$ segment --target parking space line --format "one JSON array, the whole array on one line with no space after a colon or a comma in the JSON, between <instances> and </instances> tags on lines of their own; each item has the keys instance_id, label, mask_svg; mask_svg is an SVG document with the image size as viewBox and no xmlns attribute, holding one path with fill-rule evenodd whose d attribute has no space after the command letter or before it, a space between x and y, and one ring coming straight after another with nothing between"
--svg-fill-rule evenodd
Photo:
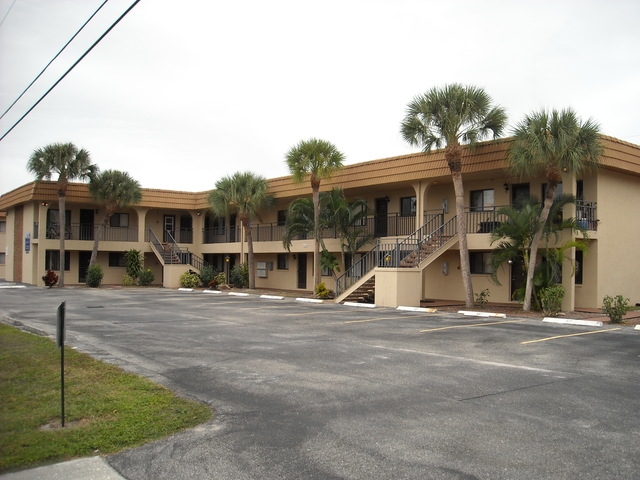
<instances>
[{"instance_id":1,"label":"parking space line","mask_svg":"<svg viewBox=\"0 0 640 480\"><path fill-rule=\"evenodd\" d=\"M408 318L422 318L422 316L415 315L411 315L397 316L392 317L370 318L359 320L352 320L343 322L346 324L357 323L362 323L379 321L386 320L400 320Z\"/></svg>"},{"instance_id":2,"label":"parking space line","mask_svg":"<svg viewBox=\"0 0 640 480\"><path fill-rule=\"evenodd\" d=\"M492 325L501 324L525 322L524 318L519 320L510 320L491 322L486 322L475 324L469 324L440 327L431 329L421 330L420 333L431 332L443 330L462 328L472 327L476 327Z\"/></svg>"},{"instance_id":3,"label":"parking space line","mask_svg":"<svg viewBox=\"0 0 640 480\"><path fill-rule=\"evenodd\" d=\"M613 328L605 330L601 330L585 332L576 333L563 335L559 335L535 340L526 341L519 343L522 345L534 343L544 342L545 341L563 338L577 336L588 335L593 334L604 333L619 330L622 328L620 327L616 328Z\"/></svg>"}]
</instances>

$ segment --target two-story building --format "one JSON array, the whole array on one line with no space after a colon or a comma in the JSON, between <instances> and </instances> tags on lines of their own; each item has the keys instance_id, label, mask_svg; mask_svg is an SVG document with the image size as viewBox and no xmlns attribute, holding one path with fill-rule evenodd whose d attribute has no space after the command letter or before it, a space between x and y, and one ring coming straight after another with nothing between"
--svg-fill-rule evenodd
<instances>
[{"instance_id":1,"label":"two-story building","mask_svg":"<svg viewBox=\"0 0 640 480\"><path fill-rule=\"evenodd\" d=\"M321 184L323 192L339 185L349 199L365 199L372 214L361 224L373 237L346 266L341 263L337 278L332 272L323 272L323 281L338 294L338 302L366 281L375 286L375 303L383 306L419 305L421 299L463 299L452 181L442 151L419 153L348 165ZM640 221L633 209L640 204L640 146L603 136L604 152L599 169L578 178L570 172L563 174L562 192L576 195L579 203L562 213L580 220L587 226L589 247L586 253L571 251L570 255L580 266L575 276L568 261L563 267L562 282L566 292L563 310L600 307L603 296L620 294L640 303L640 258L635 251L640 237ZM157 284L177 288L179 275L188 269L200 269L206 262L222 272L246 260L247 246L241 224L234 215L216 219L207 203L208 192L190 192L144 189L142 201L113 215L99 246L98 263L104 268L104 284L120 284L125 273L123 252L132 248L144 252L145 268L152 268ZM67 195L66 232L60 232L55 182L33 182L0 196L0 211L6 212L4 260L6 280L41 285L45 271L59 269L59 237L65 234L66 264L65 284L84 284L95 233L105 208L90 197L86 183L71 183ZM529 194L541 198L545 183L544 177L514 178L507 173L505 158L512 139L484 142L472 152L466 152L463 161L467 227L474 292L489 288L491 301L510 302L513 291L523 285L523 271L518 263L505 264L498 273L501 285L493 283L490 270L491 232L500 219L496 213L501 206L512 204L519 196ZM282 237L287 208L294 199L312 196L309 183L295 184L289 176L268 180L270 193L277 199L274 207L261 215L262 222L253 225L254 250L258 264L257 288L309 291L313 286L313 239L295 239L289 252L283 246ZM323 232L324 246L340 260L341 244L334 231Z\"/></svg>"}]
</instances>

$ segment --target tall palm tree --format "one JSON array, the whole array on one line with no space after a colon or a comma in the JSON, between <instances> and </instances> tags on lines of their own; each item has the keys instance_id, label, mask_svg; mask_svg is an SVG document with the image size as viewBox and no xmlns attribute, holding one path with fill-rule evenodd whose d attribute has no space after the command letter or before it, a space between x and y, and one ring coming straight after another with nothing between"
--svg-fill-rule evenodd
<instances>
[{"instance_id":1,"label":"tall palm tree","mask_svg":"<svg viewBox=\"0 0 640 480\"><path fill-rule=\"evenodd\" d=\"M472 307L474 302L467 242L466 221L464 210L464 191L462 175L462 145L472 146L491 135L495 138L501 135L506 123L506 113L502 107L492 106L492 99L483 89L473 86L465 86L458 84L450 84L440 88L433 88L422 95L417 96L408 104L406 115L401 125L401 135L411 145L421 147L427 152L434 148L444 148L445 158L452 177L456 202L457 227L459 238L461 270L465 294L465 303L468 308Z\"/></svg>"},{"instance_id":2,"label":"tall palm tree","mask_svg":"<svg viewBox=\"0 0 640 480\"><path fill-rule=\"evenodd\" d=\"M69 182L75 179L85 180L91 178L97 174L99 170L97 166L91 163L89 152L84 149L79 149L72 143L54 143L34 151L29 160L27 166L28 171L34 174L37 181L46 180L51 180L54 174L58 174L57 185L59 204L60 230L60 247L59 251L60 263L59 287L64 287L65 257L66 205L66 194Z\"/></svg>"},{"instance_id":3,"label":"tall palm tree","mask_svg":"<svg viewBox=\"0 0 640 480\"><path fill-rule=\"evenodd\" d=\"M294 182L301 183L308 177L312 188L312 198L314 209L314 224L318 226L320 213L319 191L322 179L328 179L337 170L343 166L344 156L333 144L328 141L312 138L293 146L286 155L286 161ZM320 260L320 229L315 227L314 256L314 288L321 282Z\"/></svg>"},{"instance_id":4,"label":"tall palm tree","mask_svg":"<svg viewBox=\"0 0 640 480\"><path fill-rule=\"evenodd\" d=\"M90 180L89 187L89 191L95 200L103 204L105 208L105 212L95 237L94 243L89 265L90 267L96 263L99 243L102 238L105 227L118 208L123 208L127 206L139 203L142 198L142 194L140 185L138 181L130 177L128 173L116 170L107 170L100 173Z\"/></svg>"},{"instance_id":5,"label":"tall palm tree","mask_svg":"<svg viewBox=\"0 0 640 480\"><path fill-rule=\"evenodd\" d=\"M560 111L554 110L550 112L542 110L526 116L514 129L514 142L508 153L507 159L510 169L514 174L522 176L531 176L544 172L547 183L537 231L532 241L527 275L523 310L530 311L533 286L533 276L537 259L537 252L544 233L544 228L557 191L558 184L562 182L562 172L573 172L577 176L581 176L583 172L598 165L603 149L600 139L599 125L590 119L582 123L571 108Z\"/></svg>"},{"instance_id":6,"label":"tall palm tree","mask_svg":"<svg viewBox=\"0 0 640 480\"><path fill-rule=\"evenodd\" d=\"M259 218L260 211L273 205L274 201L273 197L267 193L268 189L268 183L264 177L248 172L242 173L238 172L230 176L225 177L216 182L215 189L209 193L208 200L214 214L219 217L228 215L230 213L236 213L242 224L244 230L248 248L249 278L249 288L255 288L255 281L256 269L251 228L253 218Z\"/></svg>"}]
</instances>

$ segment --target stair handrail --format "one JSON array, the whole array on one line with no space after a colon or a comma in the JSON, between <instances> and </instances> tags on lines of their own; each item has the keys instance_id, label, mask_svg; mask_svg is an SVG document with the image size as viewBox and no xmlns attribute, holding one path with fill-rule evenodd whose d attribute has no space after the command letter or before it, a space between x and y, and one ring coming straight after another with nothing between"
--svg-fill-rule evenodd
<instances>
[{"instance_id":1,"label":"stair handrail","mask_svg":"<svg viewBox=\"0 0 640 480\"><path fill-rule=\"evenodd\" d=\"M392 261L379 266L397 268L402 267L401 261L414 253L416 257L415 267L419 267L420 263L429 256L434 254L438 250L451 238L457 233L457 227L456 216L454 216L434 230L430 230L428 223L424 225L402 241L398 243L395 251L392 256ZM428 254L423 251L422 246L426 242L428 242L436 247L434 251Z\"/></svg>"},{"instance_id":2,"label":"stair handrail","mask_svg":"<svg viewBox=\"0 0 640 480\"><path fill-rule=\"evenodd\" d=\"M169 264L189 264L199 270L208 265L208 263L201 257L189 251L188 248L183 248L179 246L170 232L171 231L166 231L167 239L167 244L169 248ZM167 252L153 231L149 228L150 236L149 234L150 242L157 251L162 256L161 252ZM162 262L166 263L164 257ZM179 262L175 262L176 258Z\"/></svg>"}]
</instances>

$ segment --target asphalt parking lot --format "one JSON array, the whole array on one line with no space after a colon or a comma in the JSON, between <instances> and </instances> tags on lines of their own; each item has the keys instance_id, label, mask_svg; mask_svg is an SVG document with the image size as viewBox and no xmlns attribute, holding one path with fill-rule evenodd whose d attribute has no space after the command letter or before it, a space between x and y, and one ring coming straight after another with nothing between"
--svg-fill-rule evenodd
<instances>
[{"instance_id":1,"label":"asphalt parking lot","mask_svg":"<svg viewBox=\"0 0 640 480\"><path fill-rule=\"evenodd\" d=\"M549 324L528 318L478 318L458 315L349 307L330 303L318 304L252 295L245 297L159 289L47 289L30 287L21 289L0 289L0 314L54 337L56 306L67 300L67 344L147 377L210 405L216 412L214 421L169 438L107 457L108 463L127 479L537 479L638 479L640 470L640 333L628 327L592 327Z\"/></svg>"}]
</instances>

